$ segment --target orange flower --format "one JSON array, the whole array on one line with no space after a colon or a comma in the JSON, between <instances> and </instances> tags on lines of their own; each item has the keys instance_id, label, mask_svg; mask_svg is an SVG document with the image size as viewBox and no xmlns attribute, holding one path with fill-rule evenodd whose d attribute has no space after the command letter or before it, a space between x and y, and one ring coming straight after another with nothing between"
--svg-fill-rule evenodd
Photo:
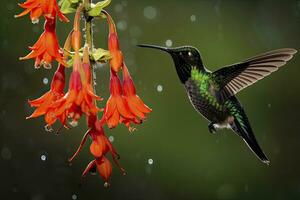
<instances>
[{"instance_id":1,"label":"orange flower","mask_svg":"<svg viewBox=\"0 0 300 200\"><path fill-rule=\"evenodd\" d=\"M22 60L35 58L36 59L35 64L35 68L40 68L41 64L42 65L46 68L51 68L51 64L53 60L58 60L56 61L66 66L66 64L64 60L62 54L62 50L61 52L55 30L56 26L56 20L54 19L46 18L44 29L45 30L42 34L39 39L33 46L34 47L30 47L30 50L32 50L27 56L20 58Z\"/></svg>"},{"instance_id":2,"label":"orange flower","mask_svg":"<svg viewBox=\"0 0 300 200\"><path fill-rule=\"evenodd\" d=\"M131 112L135 117L140 119L143 120L146 118L146 114L150 113L152 110L146 105L144 103L140 98L140 97L136 95L136 90L134 84L134 83L127 68L125 64L123 66L123 86L124 96L127 102L129 108Z\"/></svg>"},{"instance_id":3,"label":"orange flower","mask_svg":"<svg viewBox=\"0 0 300 200\"><path fill-rule=\"evenodd\" d=\"M52 104L59 99L63 97L64 93L65 81L65 68L61 63L58 67L58 68L53 77L53 78L50 91L48 92L38 99L29 101L29 103L32 107L36 107L35 111L33 112L31 116L27 117L27 119L34 118L44 115L45 115L45 120L48 128L52 126L51 125L55 123L57 119L54 114L54 111L52 107ZM64 125L65 119L65 115L61 115L59 119Z\"/></svg>"},{"instance_id":4,"label":"orange flower","mask_svg":"<svg viewBox=\"0 0 300 200\"><path fill-rule=\"evenodd\" d=\"M57 101L53 106L55 109L55 115L58 117L65 114L73 120L74 126L82 115L83 112L88 116L92 114L94 115L100 110L93 102L97 100L101 100L101 98L94 94L90 84L85 81L83 83L82 79L87 79L87 75L83 71L81 60L79 53L77 52L74 57L73 71L71 75L69 85L69 89L63 98ZM89 72L90 74L89 70L85 70Z\"/></svg>"},{"instance_id":5,"label":"orange flower","mask_svg":"<svg viewBox=\"0 0 300 200\"><path fill-rule=\"evenodd\" d=\"M121 83L119 78L117 74L112 70L111 69L110 88L110 92L111 96L108 100L104 109L104 114L101 121L102 123L106 122L109 128L113 128L117 126L119 122L120 123L127 121L134 121L135 119L134 115L131 112L122 94L123 93Z\"/></svg>"},{"instance_id":6,"label":"orange flower","mask_svg":"<svg viewBox=\"0 0 300 200\"><path fill-rule=\"evenodd\" d=\"M109 24L109 29L108 44L108 48L112 57L110 60L110 65L111 69L115 72L118 72L122 67L123 59L123 55L121 51L120 50L119 42L116 29L115 24L113 20L109 14L105 11L102 12L106 15L108 24Z\"/></svg>"},{"instance_id":7,"label":"orange flower","mask_svg":"<svg viewBox=\"0 0 300 200\"><path fill-rule=\"evenodd\" d=\"M93 115L88 117L89 124L90 128L86 134L85 134L79 147L73 156L69 160L69 162L73 162L72 161L79 153L82 149L89 135L92 139L92 143L90 146L90 151L95 158L94 160L90 162L84 171L82 175L82 177L86 177L88 173L93 172L97 169L99 174L102 176L105 181L105 186L107 186L110 184L108 182L112 172L112 167L110 161L106 158L106 154L109 152L111 153L113 160L124 176L126 174L124 169L120 166L119 161L118 163L119 156L114 148L107 138L102 127L100 122L98 121L97 120L97 116Z\"/></svg>"},{"instance_id":8,"label":"orange flower","mask_svg":"<svg viewBox=\"0 0 300 200\"><path fill-rule=\"evenodd\" d=\"M61 12L56 1L57 0L27 0L27 1L21 4L18 5L26 10L23 11L23 12L18 15L14 16L16 17L20 17L24 16L29 13L30 13L30 17L32 21L32 23L38 23L41 16L42 15L49 18L55 19L56 15L58 15L61 21L67 22L69 21Z\"/></svg>"}]
</instances>

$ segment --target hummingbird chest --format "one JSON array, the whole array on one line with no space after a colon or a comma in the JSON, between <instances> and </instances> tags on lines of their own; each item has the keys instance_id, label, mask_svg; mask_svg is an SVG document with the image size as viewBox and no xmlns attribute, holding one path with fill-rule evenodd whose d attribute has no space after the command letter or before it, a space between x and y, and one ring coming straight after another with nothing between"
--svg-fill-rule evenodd
<instances>
[{"instance_id":1,"label":"hummingbird chest","mask_svg":"<svg viewBox=\"0 0 300 200\"><path fill-rule=\"evenodd\" d=\"M191 103L195 109L197 111L204 117L208 120L211 121L221 121L225 119L226 117L226 110L225 110L223 105L219 104L215 96L214 91L212 88L212 85L209 79L205 77L200 79L196 79L192 77L192 78L185 82L185 88L189 97Z\"/></svg>"}]
</instances>

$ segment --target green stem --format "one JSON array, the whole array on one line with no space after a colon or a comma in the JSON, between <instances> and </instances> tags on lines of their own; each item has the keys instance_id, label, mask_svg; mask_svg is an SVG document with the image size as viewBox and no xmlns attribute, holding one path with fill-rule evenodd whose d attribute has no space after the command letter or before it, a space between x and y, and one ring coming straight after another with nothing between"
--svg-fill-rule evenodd
<instances>
[{"instance_id":1,"label":"green stem","mask_svg":"<svg viewBox=\"0 0 300 200\"><path fill-rule=\"evenodd\" d=\"M91 6L92 0L83 0L83 4L85 9L84 15L85 13L85 25L86 43L89 47L90 51L94 50L93 49L93 37L92 20L93 18L87 15L89 14L87 13Z\"/></svg>"},{"instance_id":2,"label":"green stem","mask_svg":"<svg viewBox=\"0 0 300 200\"><path fill-rule=\"evenodd\" d=\"M90 57L93 51L94 47L93 40L93 32L92 23L93 17L89 16L88 13L89 9L91 8L92 0L83 0L84 11L85 23L85 44L88 45L90 54ZM92 60L90 59L92 75L92 83L94 91L95 95L96 93L96 73L95 69L96 63ZM97 101L95 100L94 104L97 106Z\"/></svg>"}]
</instances>

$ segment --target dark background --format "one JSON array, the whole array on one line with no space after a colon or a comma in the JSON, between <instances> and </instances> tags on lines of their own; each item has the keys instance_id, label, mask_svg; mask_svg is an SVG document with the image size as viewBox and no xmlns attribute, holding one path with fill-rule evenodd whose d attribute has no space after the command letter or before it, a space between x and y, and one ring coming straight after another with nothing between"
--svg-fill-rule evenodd
<instances>
[{"instance_id":1,"label":"dark background","mask_svg":"<svg viewBox=\"0 0 300 200\"><path fill-rule=\"evenodd\" d=\"M250 151L242 141L229 130L220 131L218 135L209 134L206 121L193 109L175 72L171 58L167 55L153 50L136 48L136 43L148 43L165 45L167 40L171 40L174 46L189 44L198 47L202 54L204 63L209 69L214 70L224 65L234 63L268 50L285 47L292 47L299 50L300 44L300 1L246 0L182 1L176 0L130 0L124 1L114 0L108 9L118 25L121 45L125 55L127 64L135 80L138 93L153 110L148 119L134 134L129 134L125 127L121 126L116 129L106 131L107 135L115 137L113 143L122 157L121 162L128 174L123 177L114 166L110 189L105 189L101 177L89 176L83 186L79 187L81 172L92 158L89 152L88 145L70 167L67 163L67 158L73 153L86 129L84 121L78 127L68 131L64 130L59 136L45 132L43 119L24 120L32 111L26 100L38 97L49 89L49 83L54 70L34 70L32 60L19 62L18 57L26 55L28 51L27 47L35 42L42 31L42 22L38 25L32 25L27 17L15 20L13 16L22 10L16 6L17 1L1 1L0 52L1 57L0 78L0 124L1 128L0 141L0 199L56 200L79 199L87 200L94 199L262 199L300 199L300 133L300 116L299 71L300 59L299 54L284 67L274 74L242 92L238 95L244 106L259 142L271 161L270 167L262 164ZM108 99L107 91L109 75L107 67L97 69L98 79L97 93ZM106 48L107 29L104 21L96 21L95 46ZM62 43L71 28L71 24L58 23L58 34ZM149 159L153 159L153 164L149 165ZM47 160L42 160L43 154Z\"/></svg>"}]
</instances>

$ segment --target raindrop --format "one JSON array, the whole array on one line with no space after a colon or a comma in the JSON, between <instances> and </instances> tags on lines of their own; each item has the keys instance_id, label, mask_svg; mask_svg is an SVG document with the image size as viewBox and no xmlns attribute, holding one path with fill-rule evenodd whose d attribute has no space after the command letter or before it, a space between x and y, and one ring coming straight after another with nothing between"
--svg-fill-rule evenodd
<instances>
[{"instance_id":1,"label":"raindrop","mask_svg":"<svg viewBox=\"0 0 300 200\"><path fill-rule=\"evenodd\" d=\"M163 90L163 86L162 85L158 85L157 87L157 91L160 92L164 91Z\"/></svg>"},{"instance_id":2,"label":"raindrop","mask_svg":"<svg viewBox=\"0 0 300 200\"><path fill-rule=\"evenodd\" d=\"M10 160L12 156L12 154L9 148L5 147L3 149L2 147L1 153L1 157L5 160Z\"/></svg>"},{"instance_id":3,"label":"raindrop","mask_svg":"<svg viewBox=\"0 0 300 200\"><path fill-rule=\"evenodd\" d=\"M46 161L47 158L46 155L41 155L41 159L42 161Z\"/></svg>"},{"instance_id":4,"label":"raindrop","mask_svg":"<svg viewBox=\"0 0 300 200\"><path fill-rule=\"evenodd\" d=\"M156 18L157 14L157 12L156 8L155 8L151 6L146 6L148 7L145 7L143 12L145 17L148 19L152 20L152 19Z\"/></svg>"},{"instance_id":5,"label":"raindrop","mask_svg":"<svg viewBox=\"0 0 300 200\"><path fill-rule=\"evenodd\" d=\"M196 15L191 15L190 18L191 22L195 22L196 20Z\"/></svg>"},{"instance_id":6,"label":"raindrop","mask_svg":"<svg viewBox=\"0 0 300 200\"><path fill-rule=\"evenodd\" d=\"M117 23L117 28L122 31L126 30L127 28L127 22L124 20L120 21Z\"/></svg>"},{"instance_id":7,"label":"raindrop","mask_svg":"<svg viewBox=\"0 0 300 200\"><path fill-rule=\"evenodd\" d=\"M148 164L151 165L154 163L153 159L149 158L151 159L148 159Z\"/></svg>"},{"instance_id":8,"label":"raindrop","mask_svg":"<svg viewBox=\"0 0 300 200\"><path fill-rule=\"evenodd\" d=\"M49 82L48 78L43 78L43 84L47 85Z\"/></svg>"},{"instance_id":9,"label":"raindrop","mask_svg":"<svg viewBox=\"0 0 300 200\"><path fill-rule=\"evenodd\" d=\"M72 195L72 200L77 200L77 195L75 194Z\"/></svg>"},{"instance_id":10,"label":"raindrop","mask_svg":"<svg viewBox=\"0 0 300 200\"><path fill-rule=\"evenodd\" d=\"M116 4L115 8L114 8L116 12L122 12L123 8L122 4Z\"/></svg>"},{"instance_id":11,"label":"raindrop","mask_svg":"<svg viewBox=\"0 0 300 200\"><path fill-rule=\"evenodd\" d=\"M173 44L172 40L168 39L168 41L167 39L165 43L167 47L171 47Z\"/></svg>"},{"instance_id":12,"label":"raindrop","mask_svg":"<svg viewBox=\"0 0 300 200\"><path fill-rule=\"evenodd\" d=\"M114 141L114 136L109 136L109 141L112 142Z\"/></svg>"}]
</instances>

